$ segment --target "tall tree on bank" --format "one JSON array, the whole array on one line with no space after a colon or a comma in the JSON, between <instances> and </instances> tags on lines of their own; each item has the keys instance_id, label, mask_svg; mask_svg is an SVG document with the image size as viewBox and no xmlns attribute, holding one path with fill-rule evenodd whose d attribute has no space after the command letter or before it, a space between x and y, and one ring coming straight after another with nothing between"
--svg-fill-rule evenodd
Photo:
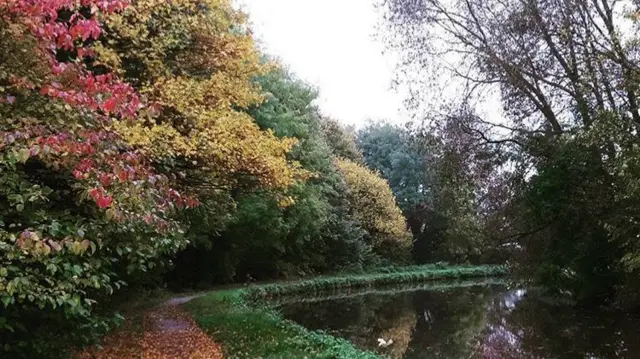
<instances>
[{"instance_id":1,"label":"tall tree on bank","mask_svg":"<svg viewBox=\"0 0 640 359\"><path fill-rule=\"evenodd\" d=\"M262 131L244 109L258 105L264 100L260 87L253 79L267 72L270 65L263 62L246 23L246 16L233 8L229 0L183 0L167 2L140 0L136 5L109 19L106 23L109 30L96 47L101 62L96 66L108 66L125 78L147 97L152 106L147 118L137 123L118 122L117 129L129 143L152 157L158 168L182 172L181 185L199 194L208 213L197 214L209 217L208 223L223 225L225 216L234 206L233 196L239 191L261 188L281 193L297 181L307 178L297 162L287 160L286 154L297 143L293 138L277 138L271 131ZM210 231L221 229L209 226Z\"/></svg>"},{"instance_id":2,"label":"tall tree on bank","mask_svg":"<svg viewBox=\"0 0 640 359\"><path fill-rule=\"evenodd\" d=\"M457 128L478 141L487 153L508 160L500 167L508 180L499 186L501 192L508 193L507 205L514 210L507 224L510 239L519 241L528 257L522 262L533 276L551 287L580 299L607 298L629 277L622 270L634 270L637 256L636 239L640 229L634 220L637 208L629 205L637 192L627 185L637 181L637 138L639 119L637 93L638 60L636 55L637 43L626 29L634 29L635 5L626 8L619 2L604 0L582 1L555 1L521 0L513 2L469 0L451 3L434 0L387 0L382 2L390 32L389 43L403 54L406 65L416 71L438 72L452 75L458 82L458 104L469 114L462 118L447 116L451 109L445 109L441 129ZM475 115L485 90L495 90L502 106L500 122ZM431 114L430 119L442 118Z\"/></svg>"},{"instance_id":3,"label":"tall tree on bank","mask_svg":"<svg viewBox=\"0 0 640 359\"><path fill-rule=\"evenodd\" d=\"M625 11L621 4L607 0L542 2L537 0L519 0L514 2L492 1L461 1L451 5L438 0L385 0L387 22L399 41L389 43L399 46L407 62L427 64L463 80L462 98L470 100L488 86L499 90L507 123L487 125L510 130L512 137L541 131L557 135L575 128L589 127L603 110L619 113L628 111L629 115L625 120L640 124L638 111L636 78L637 66L634 56L635 43L624 42L622 27L632 25L619 11ZM437 58L443 51L448 55Z\"/></svg>"},{"instance_id":4,"label":"tall tree on bank","mask_svg":"<svg viewBox=\"0 0 640 359\"><path fill-rule=\"evenodd\" d=\"M256 79L265 93L265 101L247 111L262 129L272 131L277 137L297 139L297 144L288 155L290 159L299 162L301 166L312 174L308 181L293 186L288 193L294 201L285 206L279 205L278 198L268 191L243 192L239 195L237 209L227 228L219 233L204 232L196 245L178 256L176 269L170 276L183 284L197 284L210 285L214 283L244 280L249 276L258 280L285 276L299 276L343 269L360 269L371 262L371 249L363 240L364 232L354 218L350 215L342 177L332 163L332 153L320 129L321 120L313 103L317 96L315 90L283 69L275 69Z\"/></svg>"},{"instance_id":5,"label":"tall tree on bank","mask_svg":"<svg viewBox=\"0 0 640 359\"><path fill-rule=\"evenodd\" d=\"M95 50L92 45L105 32L101 22L126 8L127 1L10 1L3 3L0 13L0 45L3 54L0 63L0 205L0 333L2 344L0 350L12 357L47 357L60 354L59 345L82 342L108 327L108 323L95 315L93 308L96 303L122 287L129 274L150 269L162 255L172 253L187 243L182 233L186 227L175 218L180 209L197 206L197 199L175 189L175 171L155 171L148 154L132 146L115 128L119 122L137 123L139 114L147 109L146 104L132 86L108 70L97 70L93 64Z\"/></svg>"},{"instance_id":6,"label":"tall tree on bank","mask_svg":"<svg viewBox=\"0 0 640 359\"><path fill-rule=\"evenodd\" d=\"M411 125L404 128L384 122L371 122L357 133L357 145L362 152L367 166L376 170L388 181L393 191L399 206L406 212L431 202L432 198L431 180L429 166L432 159L434 146L424 141L417 142L418 137L413 135ZM412 231L414 232L418 229L410 225Z\"/></svg>"},{"instance_id":7,"label":"tall tree on bank","mask_svg":"<svg viewBox=\"0 0 640 359\"><path fill-rule=\"evenodd\" d=\"M405 263L408 259L410 243L402 216L395 205L388 185L379 177L359 165L352 163L358 171L345 171L334 159L336 153L343 153L357 159L361 157L351 134L335 121L322 118L312 103L317 97L316 91L283 69L275 69L257 79L265 94L265 102L251 108L248 112L263 130L272 130L277 137L296 138L297 144L289 154L289 158L298 162L311 176L307 181L293 186L288 192L294 201L286 206L280 206L276 198L268 191L243 192L239 194L237 209L227 227L219 233L202 233L195 245L178 255L175 269L170 275L173 281L188 285L209 285L222 282L243 281L248 278L266 279L277 277L301 276L340 270L361 270L366 267L382 264ZM334 140L330 147L326 131ZM372 198L370 203L362 202L367 198Z\"/></svg>"},{"instance_id":8,"label":"tall tree on bank","mask_svg":"<svg viewBox=\"0 0 640 359\"><path fill-rule=\"evenodd\" d=\"M366 240L382 257L398 262L408 262L411 248L411 236L406 230L406 222L395 202L392 191L386 181L375 173L363 166L346 159L336 158L335 164L343 175L348 187L348 197L351 210L358 221L367 233Z\"/></svg>"},{"instance_id":9,"label":"tall tree on bank","mask_svg":"<svg viewBox=\"0 0 640 359\"><path fill-rule=\"evenodd\" d=\"M325 117L321 123L321 130L335 156L347 159L357 163L363 163L363 158L362 154L357 146L355 139L355 134L352 128L346 128L333 118Z\"/></svg>"},{"instance_id":10,"label":"tall tree on bank","mask_svg":"<svg viewBox=\"0 0 640 359\"><path fill-rule=\"evenodd\" d=\"M473 144L461 145L469 141L452 129L446 133L450 136L436 137L421 126L416 126L411 124L401 127L382 122L371 123L358 132L358 144L364 155L367 166L376 170L388 181L405 216L414 239L413 258L420 263L440 260L457 261L469 261L492 260L495 245L488 237L486 230L477 218L486 215L480 210L488 204L488 197L484 191L493 167L486 162L484 170L479 166L482 162L477 153L469 150Z\"/></svg>"},{"instance_id":11,"label":"tall tree on bank","mask_svg":"<svg viewBox=\"0 0 640 359\"><path fill-rule=\"evenodd\" d=\"M433 241L438 235L433 228L427 228L428 221L433 224L434 213L433 208L433 180L431 171L433 171L430 155L434 155L425 151L427 146L421 141L415 141L418 137L413 137L408 128L403 128L382 122L371 122L357 133L357 143L364 156L364 162L368 167L377 171L388 181L397 202L407 219L407 225L414 238L414 246L413 250L414 258L419 262L425 262L432 258L434 249L424 243Z\"/></svg>"}]
</instances>

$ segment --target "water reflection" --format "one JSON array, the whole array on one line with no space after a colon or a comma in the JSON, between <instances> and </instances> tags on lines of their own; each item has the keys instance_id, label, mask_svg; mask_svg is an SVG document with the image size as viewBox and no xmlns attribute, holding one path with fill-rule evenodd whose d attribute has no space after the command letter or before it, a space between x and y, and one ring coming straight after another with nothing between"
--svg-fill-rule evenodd
<instances>
[{"instance_id":1,"label":"water reflection","mask_svg":"<svg viewBox=\"0 0 640 359\"><path fill-rule=\"evenodd\" d=\"M502 285L493 285L487 282L475 286L465 285L461 288L442 287L418 290L414 288L358 293L331 293L329 299L315 298L298 298L302 301L276 304L285 316L311 329L321 329L348 339L361 348L373 350L392 358L418 359L427 358L598 358L640 358L640 329L636 324L639 317L617 312L590 312L570 307L558 306L541 299L536 293L522 289L510 290ZM378 347L378 337L394 343L385 348Z\"/></svg>"}]
</instances>

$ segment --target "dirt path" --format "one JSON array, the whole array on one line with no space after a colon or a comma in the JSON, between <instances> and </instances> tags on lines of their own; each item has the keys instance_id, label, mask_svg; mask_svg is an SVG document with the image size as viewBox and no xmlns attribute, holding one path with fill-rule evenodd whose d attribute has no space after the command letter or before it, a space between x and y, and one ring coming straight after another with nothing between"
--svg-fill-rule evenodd
<instances>
[{"instance_id":1,"label":"dirt path","mask_svg":"<svg viewBox=\"0 0 640 359\"><path fill-rule=\"evenodd\" d=\"M102 349L91 348L79 354L78 359L182 359L223 359L222 351L219 345L212 341L198 326L178 305L185 303L199 296L173 298L164 304L145 313L137 319L132 319L120 329L106 337Z\"/></svg>"}]
</instances>

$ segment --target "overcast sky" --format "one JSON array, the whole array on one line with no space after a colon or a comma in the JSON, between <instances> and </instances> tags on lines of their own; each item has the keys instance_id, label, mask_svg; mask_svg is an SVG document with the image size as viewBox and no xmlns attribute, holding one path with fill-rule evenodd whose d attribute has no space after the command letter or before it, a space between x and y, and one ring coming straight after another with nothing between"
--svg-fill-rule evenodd
<instances>
[{"instance_id":1,"label":"overcast sky","mask_svg":"<svg viewBox=\"0 0 640 359\"><path fill-rule=\"evenodd\" d=\"M323 113L332 116L346 124L362 125L366 119L387 119L400 123L407 119L400 96L390 89L394 66L390 58L382 54L383 45L373 38L379 18L372 0L237 0L241 7L249 13L256 36L265 52L278 57L300 77L318 87L320 91L319 105Z\"/></svg>"}]
</instances>

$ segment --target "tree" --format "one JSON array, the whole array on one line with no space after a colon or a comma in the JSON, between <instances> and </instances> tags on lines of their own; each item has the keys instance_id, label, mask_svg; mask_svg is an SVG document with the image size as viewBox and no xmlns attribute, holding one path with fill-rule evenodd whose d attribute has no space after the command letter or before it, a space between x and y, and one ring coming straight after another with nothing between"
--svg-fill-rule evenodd
<instances>
[{"instance_id":1,"label":"tree","mask_svg":"<svg viewBox=\"0 0 640 359\"><path fill-rule=\"evenodd\" d=\"M617 14L619 4L606 0L580 1L557 1L519 0L515 2L493 1L464 1L452 6L438 0L384 0L389 28L400 35L392 45L399 45L408 62L436 65L444 73L452 75L462 81L463 99L473 102L475 96L488 87L499 90L508 124L490 124L492 129L501 128L517 135L538 131L550 132L557 135L573 128L589 127L601 111L630 112L630 116L622 120L638 123L636 74L638 65L633 59L634 43L623 43L621 34L625 19Z\"/></svg>"},{"instance_id":2,"label":"tree","mask_svg":"<svg viewBox=\"0 0 640 359\"><path fill-rule=\"evenodd\" d=\"M364 161L369 168L379 172L381 176L388 181L398 204L407 220L407 225L414 238L413 258L423 263L432 258L436 248L421 246L426 241L433 241L439 234L427 227L427 222L432 222L435 217L433 209L433 174L434 170L430 151L424 141L408 128L403 128L383 122L372 122L358 132L357 137L358 146L364 155Z\"/></svg>"},{"instance_id":3,"label":"tree","mask_svg":"<svg viewBox=\"0 0 640 359\"><path fill-rule=\"evenodd\" d=\"M195 245L179 255L176 269L170 277L178 278L181 283L204 283L225 282L246 279L247 275L257 279L265 279L283 276L299 276L343 269L361 269L370 262L370 249L362 239L363 231L349 213L345 187L340 174L332 163L332 153L320 129L320 119L312 102L316 99L318 92L283 68L277 68L256 79L265 93L265 101L250 108L247 112L264 131L272 131L278 138L295 138L297 143L288 154L288 159L299 162L303 169L313 174L308 180L290 187L287 193L295 200L286 206L279 206L278 196L269 191L260 190L243 193L237 197L237 209L227 228L219 233L213 233L206 227L199 228L199 239Z\"/></svg>"},{"instance_id":4,"label":"tree","mask_svg":"<svg viewBox=\"0 0 640 359\"><path fill-rule=\"evenodd\" d=\"M224 224L215 217L223 217L234 204L233 198L240 191L251 191L257 189L271 189L284 195L282 200L291 201L282 193L297 181L306 179L307 174L296 161L287 161L287 154L296 143L293 138L276 138L272 131L262 131L244 109L260 104L264 99L259 86L253 79L268 72L270 65L262 61L246 23L246 16L233 8L230 1L222 0L193 1L189 0L163 2L145 0L107 20L108 33L95 48L101 59L93 66L110 68L131 82L140 93L144 94L152 105L145 120L134 123L119 121L116 126L117 130L133 146L153 158L155 167L183 173L180 181L182 186L200 195L212 212L210 222Z\"/></svg>"},{"instance_id":5,"label":"tree","mask_svg":"<svg viewBox=\"0 0 640 359\"><path fill-rule=\"evenodd\" d=\"M186 243L180 233L185 229L174 217L180 208L197 206L197 199L177 192L172 179L175 173L157 173L145 153L130 146L113 127L122 120L134 123L145 105L135 90L112 73L97 71L89 64L95 56L91 44L102 35L103 29L99 20L108 18L126 7L126 2L112 1L10 1L3 4L0 19L2 58L0 65L0 199L0 298L3 308L0 318L0 335L3 339L2 350L17 356L52 356L61 351L50 349L64 342L85 340L107 325L91 312L98 299L111 294L122 286L128 274L153 267L162 254L172 253Z\"/></svg>"},{"instance_id":6,"label":"tree","mask_svg":"<svg viewBox=\"0 0 640 359\"><path fill-rule=\"evenodd\" d=\"M396 205L395 200L387 182L375 173L360 165L347 159L338 158L334 162L343 175L348 187L348 197L350 207L355 217L367 233L367 240L378 254L384 257L401 262L407 261L411 245L411 236L406 230L406 223L401 211Z\"/></svg>"},{"instance_id":7,"label":"tree","mask_svg":"<svg viewBox=\"0 0 640 359\"><path fill-rule=\"evenodd\" d=\"M365 163L387 179L406 218L414 239L413 258L421 263L439 260L468 261L489 260L495 245L488 240L489 234L484 221L490 222L485 208L495 202L499 202L501 198L491 198L494 194L491 188L495 167L484 157L492 158L478 149L472 136L465 136L465 132L453 126L463 124L461 120L450 119L450 127L438 130L410 124L403 128L382 122L370 124L358 133L358 143L365 157Z\"/></svg>"},{"instance_id":8,"label":"tree","mask_svg":"<svg viewBox=\"0 0 640 359\"><path fill-rule=\"evenodd\" d=\"M346 188L341 174L333 163L331 141L324 132L326 121L319 116L317 108L312 104L318 95L317 91L298 79L287 70L281 69L259 79L261 84L268 92L267 102L250 113L263 128L272 128L279 137L296 137L300 142L291 152L291 158L302 163L302 167L315 175L295 189L299 201L286 210L285 219L295 225L289 235L290 246L286 258L294 266L300 267L300 263L307 263L309 268L305 272L324 272L339 269L360 269L372 263L370 248L363 240L363 231L354 216L350 214ZM345 145L354 156L359 155L351 137L344 137Z\"/></svg>"},{"instance_id":9,"label":"tree","mask_svg":"<svg viewBox=\"0 0 640 359\"><path fill-rule=\"evenodd\" d=\"M337 120L330 118L323 118L321 125L322 132L332 150L334 155L340 157L345 158L358 163L363 163L363 157L358 148L355 140L355 136L352 131L342 126Z\"/></svg>"},{"instance_id":10,"label":"tree","mask_svg":"<svg viewBox=\"0 0 640 359\"><path fill-rule=\"evenodd\" d=\"M445 116L443 128L451 128L451 124L477 142L475 153L484 153L494 158L507 181L495 187L506 205L484 207L483 211L494 212L493 221L502 218L505 223L501 227L505 241L523 248L526 259L520 262L529 274L550 288L587 302L611 297L630 276L621 269L632 270L639 227L635 223L635 187L628 184L637 182L636 163L637 132L640 118L637 101L637 39L627 31L636 17L636 4L623 9L619 3L606 0L580 1L462 1L451 6L439 1L388 0L383 4L391 33L400 35L388 38L391 46L401 50L407 63L415 69L429 69L452 75L459 83L458 109L445 108L445 112L459 113L460 107L466 114L461 122L459 116ZM487 91L494 91L502 106L499 122L475 115Z\"/></svg>"},{"instance_id":11,"label":"tree","mask_svg":"<svg viewBox=\"0 0 640 359\"><path fill-rule=\"evenodd\" d=\"M371 122L357 133L357 143L364 156L367 166L378 171L389 183L399 205L406 214L413 209L425 205L432 201L430 163L432 154L427 144L417 140L410 127L404 128L383 122Z\"/></svg>"}]
</instances>

